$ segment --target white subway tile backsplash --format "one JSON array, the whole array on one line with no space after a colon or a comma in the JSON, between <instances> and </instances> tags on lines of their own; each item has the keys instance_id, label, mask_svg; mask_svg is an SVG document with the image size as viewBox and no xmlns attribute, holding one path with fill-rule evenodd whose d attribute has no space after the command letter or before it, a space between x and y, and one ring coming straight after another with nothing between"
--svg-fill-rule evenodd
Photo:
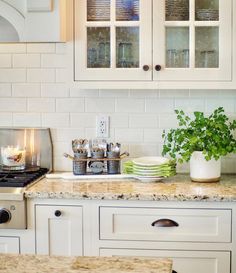
<instances>
[{"instance_id":1,"label":"white subway tile backsplash","mask_svg":"<svg viewBox=\"0 0 236 273\"><path fill-rule=\"evenodd\" d=\"M0 68L10 68L12 65L12 58L10 54L0 54Z\"/></svg>"},{"instance_id":2,"label":"white subway tile backsplash","mask_svg":"<svg viewBox=\"0 0 236 273\"><path fill-rule=\"evenodd\" d=\"M146 99L146 112L149 113L172 113L174 110L174 100L172 99L148 99L150 98Z\"/></svg>"},{"instance_id":3,"label":"white subway tile backsplash","mask_svg":"<svg viewBox=\"0 0 236 273\"><path fill-rule=\"evenodd\" d=\"M130 157L132 158L146 156L160 156L160 152L159 149L158 144L130 144L129 147Z\"/></svg>"},{"instance_id":4,"label":"white subway tile backsplash","mask_svg":"<svg viewBox=\"0 0 236 273\"><path fill-rule=\"evenodd\" d=\"M69 127L70 125L70 118L68 113L43 113L42 116L42 126L46 127L55 128L62 128Z\"/></svg>"},{"instance_id":5,"label":"white subway tile backsplash","mask_svg":"<svg viewBox=\"0 0 236 273\"><path fill-rule=\"evenodd\" d=\"M35 112L44 113L51 112L55 112L55 99L49 98L29 98L28 101L28 112Z\"/></svg>"},{"instance_id":6,"label":"white subway tile backsplash","mask_svg":"<svg viewBox=\"0 0 236 273\"><path fill-rule=\"evenodd\" d=\"M39 68L40 66L40 54L13 54L13 67L18 68Z\"/></svg>"},{"instance_id":7,"label":"white subway tile backsplash","mask_svg":"<svg viewBox=\"0 0 236 273\"><path fill-rule=\"evenodd\" d=\"M195 98L197 99L175 99L175 109L180 109L188 113L190 112L199 111L204 112L205 110L205 100L203 99L199 99Z\"/></svg>"},{"instance_id":8,"label":"white subway tile backsplash","mask_svg":"<svg viewBox=\"0 0 236 273\"><path fill-rule=\"evenodd\" d=\"M144 99L140 99L134 98L135 99L127 98L117 98L116 101L116 112L127 113L140 113L144 112L144 107L145 103Z\"/></svg>"},{"instance_id":9,"label":"white subway tile backsplash","mask_svg":"<svg viewBox=\"0 0 236 273\"><path fill-rule=\"evenodd\" d=\"M53 43L28 43L27 46L27 53L55 53L56 47L57 46Z\"/></svg>"},{"instance_id":10,"label":"white subway tile backsplash","mask_svg":"<svg viewBox=\"0 0 236 273\"><path fill-rule=\"evenodd\" d=\"M37 126L50 127L54 146L54 169L61 171L72 171L72 162L62 156L64 152L72 153L70 140L78 138L96 138L96 116L101 113L110 116L110 136L107 141L116 141L122 143L122 150L130 151L130 158L142 156L154 156L161 155L163 144L162 133L163 129L168 130L178 125L174 109L182 109L192 116L194 111L210 112L218 106L223 106L231 119L236 118L236 90L199 90L195 89L147 90L128 89L124 90L116 89L111 90L103 89L80 89L75 86L70 86L67 65L67 52L69 48L65 43L15 43L10 44L0 44L0 126ZM236 155L231 155L222 159L222 172L236 173ZM189 172L189 163L178 164L177 171L182 172Z\"/></svg>"},{"instance_id":11,"label":"white subway tile backsplash","mask_svg":"<svg viewBox=\"0 0 236 273\"><path fill-rule=\"evenodd\" d=\"M0 126L5 126L9 127L7 126L11 127L13 124L12 113L1 113L0 111Z\"/></svg>"},{"instance_id":12,"label":"white subway tile backsplash","mask_svg":"<svg viewBox=\"0 0 236 273\"><path fill-rule=\"evenodd\" d=\"M12 96L15 97L26 97L24 98L31 97L40 97L40 84L22 83L13 83L12 86Z\"/></svg>"},{"instance_id":13,"label":"white subway tile backsplash","mask_svg":"<svg viewBox=\"0 0 236 273\"><path fill-rule=\"evenodd\" d=\"M59 83L63 83L67 82L68 78L68 74L66 73L68 73L66 69L60 68L62 69L58 68L60 69L56 69L56 82Z\"/></svg>"},{"instance_id":14,"label":"white subway tile backsplash","mask_svg":"<svg viewBox=\"0 0 236 273\"><path fill-rule=\"evenodd\" d=\"M0 83L3 82L1 83L22 82L26 82L26 70L24 69L0 69Z\"/></svg>"},{"instance_id":15,"label":"white subway tile backsplash","mask_svg":"<svg viewBox=\"0 0 236 273\"><path fill-rule=\"evenodd\" d=\"M104 89L104 90L102 89L99 91L100 97L111 97L115 98L124 97L128 97L129 95L129 90L125 90L124 88L124 90L116 89L112 90Z\"/></svg>"},{"instance_id":16,"label":"white subway tile backsplash","mask_svg":"<svg viewBox=\"0 0 236 273\"><path fill-rule=\"evenodd\" d=\"M143 129L138 129L140 128L134 129L120 128L116 128L115 131L115 141L120 142L131 142L135 143L139 142L139 143L143 142Z\"/></svg>"},{"instance_id":17,"label":"white subway tile backsplash","mask_svg":"<svg viewBox=\"0 0 236 273\"><path fill-rule=\"evenodd\" d=\"M136 89L132 89L131 91L130 89L130 97L135 98L151 98L149 97L155 98L159 97L159 91L157 90Z\"/></svg>"},{"instance_id":18,"label":"white subway tile backsplash","mask_svg":"<svg viewBox=\"0 0 236 273\"><path fill-rule=\"evenodd\" d=\"M63 97L68 97L69 95L69 88L66 84L60 83L42 83L41 86L41 96L44 97L58 98Z\"/></svg>"},{"instance_id":19,"label":"white subway tile backsplash","mask_svg":"<svg viewBox=\"0 0 236 273\"><path fill-rule=\"evenodd\" d=\"M96 113L105 113L114 112L115 110L115 99L109 98L85 98L85 112Z\"/></svg>"},{"instance_id":20,"label":"white subway tile backsplash","mask_svg":"<svg viewBox=\"0 0 236 273\"><path fill-rule=\"evenodd\" d=\"M0 83L0 98L5 97L11 97L12 92L11 91L11 84L9 83Z\"/></svg>"},{"instance_id":21,"label":"white subway tile backsplash","mask_svg":"<svg viewBox=\"0 0 236 273\"><path fill-rule=\"evenodd\" d=\"M30 83L49 83L55 82L55 70L53 69L27 69L27 81Z\"/></svg>"},{"instance_id":22,"label":"white subway tile backsplash","mask_svg":"<svg viewBox=\"0 0 236 273\"><path fill-rule=\"evenodd\" d=\"M135 115L131 114L129 120L129 127L132 128L153 128L158 127L158 116L156 115L151 115L143 114Z\"/></svg>"},{"instance_id":23,"label":"white subway tile backsplash","mask_svg":"<svg viewBox=\"0 0 236 273\"><path fill-rule=\"evenodd\" d=\"M15 126L32 127L40 127L41 125L41 114L39 113L13 113L13 125Z\"/></svg>"},{"instance_id":24,"label":"white subway tile backsplash","mask_svg":"<svg viewBox=\"0 0 236 273\"><path fill-rule=\"evenodd\" d=\"M161 88L160 93L160 98L188 98L190 94L190 93L189 89L166 89L162 90Z\"/></svg>"},{"instance_id":25,"label":"white subway tile backsplash","mask_svg":"<svg viewBox=\"0 0 236 273\"><path fill-rule=\"evenodd\" d=\"M27 109L26 104L26 99L20 98L1 98L0 101L0 112L26 112Z\"/></svg>"},{"instance_id":26,"label":"white subway tile backsplash","mask_svg":"<svg viewBox=\"0 0 236 273\"><path fill-rule=\"evenodd\" d=\"M77 112L84 112L84 99L82 98L60 98L56 99L56 111L59 112L72 112L70 113Z\"/></svg>"},{"instance_id":27,"label":"white subway tile backsplash","mask_svg":"<svg viewBox=\"0 0 236 273\"><path fill-rule=\"evenodd\" d=\"M220 98L222 99L216 99L206 100L206 112L211 113L217 108L219 107L223 107L225 111L225 112L229 113L233 113L235 110L235 104L233 99L232 98L226 99Z\"/></svg>"},{"instance_id":28,"label":"white subway tile backsplash","mask_svg":"<svg viewBox=\"0 0 236 273\"><path fill-rule=\"evenodd\" d=\"M8 53L6 54L13 53L25 53L26 51L26 44L20 43L0 43L0 53Z\"/></svg>"},{"instance_id":29,"label":"white subway tile backsplash","mask_svg":"<svg viewBox=\"0 0 236 273\"><path fill-rule=\"evenodd\" d=\"M41 63L42 67L49 68L64 68L66 65L66 56L63 54L42 54L41 57Z\"/></svg>"},{"instance_id":30,"label":"white subway tile backsplash","mask_svg":"<svg viewBox=\"0 0 236 273\"><path fill-rule=\"evenodd\" d=\"M163 130L161 129L144 129L144 142L149 142L154 143L163 141L162 140L162 136Z\"/></svg>"},{"instance_id":31,"label":"white subway tile backsplash","mask_svg":"<svg viewBox=\"0 0 236 273\"><path fill-rule=\"evenodd\" d=\"M95 128L96 126L96 114L92 113L81 113L77 114L75 113L71 113L70 116L71 127L74 128L92 128L90 127Z\"/></svg>"},{"instance_id":32,"label":"white subway tile backsplash","mask_svg":"<svg viewBox=\"0 0 236 273\"><path fill-rule=\"evenodd\" d=\"M83 89L75 88L71 88L70 91L70 97L99 97L99 90L97 89Z\"/></svg>"}]
</instances>

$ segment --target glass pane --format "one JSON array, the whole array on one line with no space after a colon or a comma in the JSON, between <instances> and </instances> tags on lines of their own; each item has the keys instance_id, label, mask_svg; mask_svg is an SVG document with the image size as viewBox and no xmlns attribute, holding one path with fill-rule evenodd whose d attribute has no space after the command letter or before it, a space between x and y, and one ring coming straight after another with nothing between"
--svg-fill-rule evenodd
<instances>
[{"instance_id":1,"label":"glass pane","mask_svg":"<svg viewBox=\"0 0 236 273\"><path fill-rule=\"evenodd\" d=\"M138 68L139 66L139 27L117 27L116 30L116 67L134 68Z\"/></svg>"},{"instance_id":2,"label":"glass pane","mask_svg":"<svg viewBox=\"0 0 236 273\"><path fill-rule=\"evenodd\" d=\"M165 3L165 8L166 14L165 12L166 21L188 21L189 19L189 0L166 0Z\"/></svg>"},{"instance_id":3,"label":"glass pane","mask_svg":"<svg viewBox=\"0 0 236 273\"><path fill-rule=\"evenodd\" d=\"M215 68L219 67L219 28L217 27L196 27L195 39L196 41L195 63L195 66L199 68Z\"/></svg>"},{"instance_id":4,"label":"glass pane","mask_svg":"<svg viewBox=\"0 0 236 273\"><path fill-rule=\"evenodd\" d=\"M189 67L189 27L166 27L166 67L172 68L172 67L176 68L180 68Z\"/></svg>"},{"instance_id":5,"label":"glass pane","mask_svg":"<svg viewBox=\"0 0 236 273\"><path fill-rule=\"evenodd\" d=\"M116 20L119 21L138 21L139 19L139 0L116 0Z\"/></svg>"},{"instance_id":6,"label":"glass pane","mask_svg":"<svg viewBox=\"0 0 236 273\"><path fill-rule=\"evenodd\" d=\"M219 19L219 0L195 0L195 5L196 9L195 16L195 20L200 21L218 21Z\"/></svg>"},{"instance_id":7,"label":"glass pane","mask_svg":"<svg viewBox=\"0 0 236 273\"><path fill-rule=\"evenodd\" d=\"M110 19L110 0L87 0L87 21L109 21Z\"/></svg>"},{"instance_id":8,"label":"glass pane","mask_svg":"<svg viewBox=\"0 0 236 273\"><path fill-rule=\"evenodd\" d=\"M90 68L109 68L110 66L110 28L108 27L88 27L87 30L87 67Z\"/></svg>"}]
</instances>

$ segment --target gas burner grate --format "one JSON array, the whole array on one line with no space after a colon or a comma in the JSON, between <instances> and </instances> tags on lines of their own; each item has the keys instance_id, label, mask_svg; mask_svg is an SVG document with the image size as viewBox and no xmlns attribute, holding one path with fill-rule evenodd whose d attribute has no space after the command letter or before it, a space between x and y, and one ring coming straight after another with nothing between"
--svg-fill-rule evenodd
<instances>
[{"instance_id":1,"label":"gas burner grate","mask_svg":"<svg viewBox=\"0 0 236 273\"><path fill-rule=\"evenodd\" d=\"M34 172L25 172L21 173L17 172L1 173L0 171L0 187L24 187L34 181L41 177L48 172L48 169L44 168L40 168L40 169Z\"/></svg>"}]
</instances>

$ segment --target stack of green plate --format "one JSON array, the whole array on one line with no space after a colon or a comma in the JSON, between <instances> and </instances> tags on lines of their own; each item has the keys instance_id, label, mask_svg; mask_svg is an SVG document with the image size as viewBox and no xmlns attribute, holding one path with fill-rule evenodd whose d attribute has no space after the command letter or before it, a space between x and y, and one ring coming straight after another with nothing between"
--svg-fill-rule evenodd
<instances>
[{"instance_id":1,"label":"stack of green plate","mask_svg":"<svg viewBox=\"0 0 236 273\"><path fill-rule=\"evenodd\" d=\"M172 176L176 174L176 162L163 157L140 157L142 158L137 158L124 164L124 172L127 173L131 174L131 173L135 175L135 177L144 182L152 182L162 180L163 178Z\"/></svg>"}]
</instances>

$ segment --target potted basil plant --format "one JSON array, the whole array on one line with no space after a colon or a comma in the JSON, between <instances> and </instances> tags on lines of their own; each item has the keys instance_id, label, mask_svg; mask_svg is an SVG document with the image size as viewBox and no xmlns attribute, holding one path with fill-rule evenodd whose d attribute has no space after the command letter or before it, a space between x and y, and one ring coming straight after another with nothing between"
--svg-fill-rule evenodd
<instances>
[{"instance_id":1,"label":"potted basil plant","mask_svg":"<svg viewBox=\"0 0 236 273\"><path fill-rule=\"evenodd\" d=\"M183 110L175 110L180 128L175 129L171 129L167 132L163 131L164 144L163 148L162 155L167 155L181 163L190 161L190 176L192 181L203 182L216 182L220 180L221 170L221 157L231 153L236 153L236 139L234 133L236 126L236 120L230 121L228 117L225 114L223 107L219 107L210 115L206 117L203 112L194 112L194 117L192 118L185 114Z\"/></svg>"}]
</instances>

